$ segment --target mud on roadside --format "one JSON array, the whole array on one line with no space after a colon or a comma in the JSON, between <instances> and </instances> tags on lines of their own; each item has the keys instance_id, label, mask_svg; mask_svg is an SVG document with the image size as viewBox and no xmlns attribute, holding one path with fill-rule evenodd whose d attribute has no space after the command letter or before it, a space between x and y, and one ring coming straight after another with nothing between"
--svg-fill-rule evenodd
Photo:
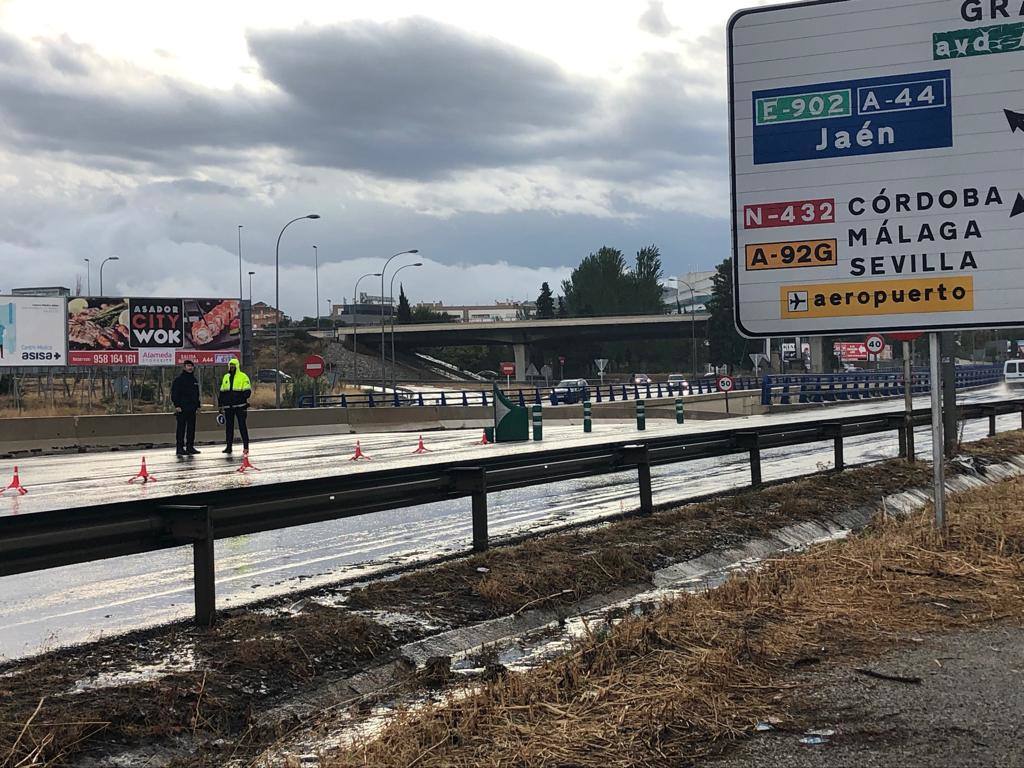
<instances>
[{"instance_id":1,"label":"mud on roadside","mask_svg":"<svg viewBox=\"0 0 1024 768\"><path fill-rule=\"evenodd\" d=\"M885 496L909 487L926 486L931 475L927 466L893 462L825 474L756 491L745 490L654 514L550 535L346 591L316 590L297 602L281 600L225 615L214 629L202 630L179 624L58 651L0 667L0 765L74 765L87 755L120 751L133 746L164 745L164 764L222 766L228 759L256 755L295 723L270 723L261 715L305 692L388 660L400 645L442 631L537 606L573 606L581 600L629 584L647 582L654 570L768 533L783 526L878 502ZM976 461L1024 453L1024 433L1006 433L970 448ZM420 618L404 623L382 619L382 610Z\"/></svg>"}]
</instances>

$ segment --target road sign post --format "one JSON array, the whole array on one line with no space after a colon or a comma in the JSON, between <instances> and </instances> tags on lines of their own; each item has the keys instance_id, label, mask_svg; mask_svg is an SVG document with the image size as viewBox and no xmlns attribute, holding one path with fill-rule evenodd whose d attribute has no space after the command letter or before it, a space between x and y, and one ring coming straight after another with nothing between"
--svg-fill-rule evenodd
<instances>
[{"instance_id":1,"label":"road sign post","mask_svg":"<svg viewBox=\"0 0 1024 768\"><path fill-rule=\"evenodd\" d=\"M326 366L324 358L319 355L314 354L307 357L304 366L305 373L312 379L313 389L313 407L317 407L318 391L318 379L324 375Z\"/></svg>"},{"instance_id":2,"label":"road sign post","mask_svg":"<svg viewBox=\"0 0 1024 768\"><path fill-rule=\"evenodd\" d=\"M725 405L726 414L730 414L729 397L729 393L734 389L735 385L734 379L726 375L718 377L716 384L717 383L718 390L724 393Z\"/></svg>"},{"instance_id":3,"label":"road sign post","mask_svg":"<svg viewBox=\"0 0 1024 768\"><path fill-rule=\"evenodd\" d=\"M939 335L936 331L929 334L929 355L931 386L932 448L934 491L934 503L935 523L941 530L945 525L944 468L944 450L941 390L941 376Z\"/></svg>"},{"instance_id":4,"label":"road sign post","mask_svg":"<svg viewBox=\"0 0 1024 768\"><path fill-rule=\"evenodd\" d=\"M514 375L515 371L515 362L500 362L500 370L503 375L506 375L506 386L510 388L510 381L511 375Z\"/></svg>"},{"instance_id":5,"label":"road sign post","mask_svg":"<svg viewBox=\"0 0 1024 768\"><path fill-rule=\"evenodd\" d=\"M608 359L595 359L594 362L598 370L600 379L600 382L603 386L603 376L606 369L608 363Z\"/></svg>"},{"instance_id":6,"label":"road sign post","mask_svg":"<svg viewBox=\"0 0 1024 768\"><path fill-rule=\"evenodd\" d=\"M929 332L1017 326L1024 311L1024 270L1019 268L1020 243L1024 228L1024 183L1019 168L1024 148L1024 99L1017 70L1024 55L1024 18L1010 18L1005 2L975 0L895 4L888 0L832 0L769 6L737 12L729 24L734 300L736 325L746 336L834 335L923 329ZM941 461L936 462L936 520L942 522ZM932 372L933 395L940 374Z\"/></svg>"}]
</instances>

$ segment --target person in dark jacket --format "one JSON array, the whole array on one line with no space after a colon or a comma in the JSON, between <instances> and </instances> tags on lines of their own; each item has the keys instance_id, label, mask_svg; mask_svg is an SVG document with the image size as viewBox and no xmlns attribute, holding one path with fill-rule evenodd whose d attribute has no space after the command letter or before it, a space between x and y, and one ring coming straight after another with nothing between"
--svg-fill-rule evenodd
<instances>
[{"instance_id":1,"label":"person in dark jacket","mask_svg":"<svg viewBox=\"0 0 1024 768\"><path fill-rule=\"evenodd\" d=\"M226 447L222 453L232 454L234 435L234 424L237 419L240 435L242 439L244 453L249 451L249 436L246 423L247 417L248 401L252 393L250 379L241 369L238 359L231 359L228 364L228 371L222 378L218 405L225 417L226 437Z\"/></svg>"},{"instance_id":2,"label":"person in dark jacket","mask_svg":"<svg viewBox=\"0 0 1024 768\"><path fill-rule=\"evenodd\" d=\"M194 374L194 361L186 360L183 365L182 373L174 379L171 388L171 399L174 406L177 424L176 437L176 452L178 456L193 455L201 453L194 447L196 423L196 416L201 404L199 384Z\"/></svg>"}]
</instances>

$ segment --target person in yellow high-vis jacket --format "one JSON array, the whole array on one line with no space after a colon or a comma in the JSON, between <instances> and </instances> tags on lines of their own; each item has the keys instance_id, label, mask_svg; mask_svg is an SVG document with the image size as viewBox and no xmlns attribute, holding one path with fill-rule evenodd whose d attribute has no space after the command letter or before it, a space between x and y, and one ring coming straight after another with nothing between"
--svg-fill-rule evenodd
<instances>
[{"instance_id":1,"label":"person in yellow high-vis jacket","mask_svg":"<svg viewBox=\"0 0 1024 768\"><path fill-rule=\"evenodd\" d=\"M226 437L226 447L223 452L227 454L233 453L234 425L237 420L244 451L248 453L249 445L249 436L246 423L247 417L248 402L252 392L250 378L240 370L240 365L238 359L231 359L228 364L228 372L223 376L220 389L218 405L225 417Z\"/></svg>"}]
</instances>

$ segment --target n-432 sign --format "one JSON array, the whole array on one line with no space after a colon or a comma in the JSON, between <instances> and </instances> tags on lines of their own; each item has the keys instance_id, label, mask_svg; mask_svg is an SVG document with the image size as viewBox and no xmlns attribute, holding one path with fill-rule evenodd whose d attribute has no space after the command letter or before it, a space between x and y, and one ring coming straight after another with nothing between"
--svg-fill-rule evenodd
<instances>
[{"instance_id":1,"label":"n-432 sign","mask_svg":"<svg viewBox=\"0 0 1024 768\"><path fill-rule=\"evenodd\" d=\"M809 335L884 330L1016 326L1024 315L1024 100L1024 9L1021 2L954 0L897 3L892 0L823 0L741 10L728 23L735 321L747 336Z\"/></svg>"}]
</instances>

